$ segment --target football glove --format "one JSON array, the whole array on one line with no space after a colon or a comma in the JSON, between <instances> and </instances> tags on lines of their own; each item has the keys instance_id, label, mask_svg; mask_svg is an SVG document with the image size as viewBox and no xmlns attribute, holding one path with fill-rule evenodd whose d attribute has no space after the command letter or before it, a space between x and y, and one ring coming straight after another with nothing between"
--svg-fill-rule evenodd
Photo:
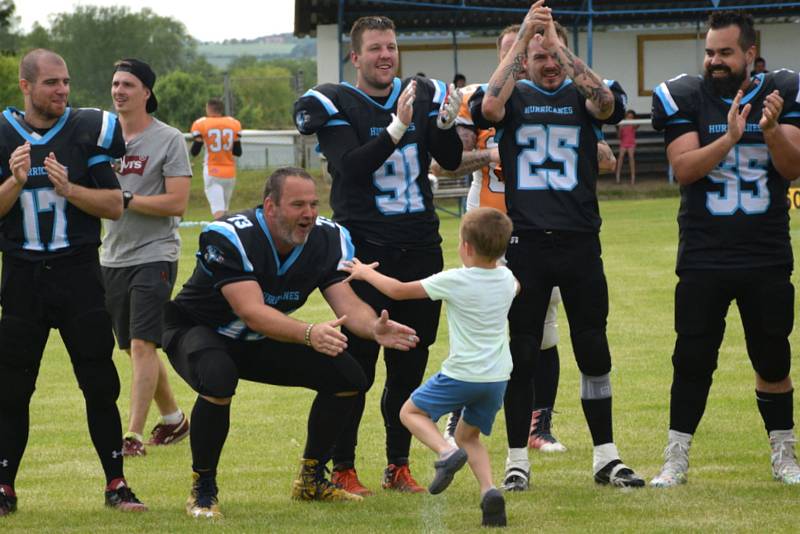
<instances>
[{"instance_id":1,"label":"football glove","mask_svg":"<svg viewBox=\"0 0 800 534\"><path fill-rule=\"evenodd\" d=\"M448 87L448 92L440 107L439 113L437 117L437 126L439 129L446 130L451 128L455 122L462 102L462 96L460 90L455 88L453 84Z\"/></svg>"}]
</instances>

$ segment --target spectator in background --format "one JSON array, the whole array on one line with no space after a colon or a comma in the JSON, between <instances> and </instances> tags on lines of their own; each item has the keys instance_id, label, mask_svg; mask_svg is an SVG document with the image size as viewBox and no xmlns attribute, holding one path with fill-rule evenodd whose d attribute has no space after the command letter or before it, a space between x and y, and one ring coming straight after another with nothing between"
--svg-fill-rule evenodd
<instances>
[{"instance_id":1,"label":"spectator in background","mask_svg":"<svg viewBox=\"0 0 800 534\"><path fill-rule=\"evenodd\" d=\"M616 169L616 183L620 183L620 176L626 153L629 159L630 177L631 186L635 184L635 164L636 130L639 126L632 124L626 124L617 127L619 141L620 143ZM632 120L636 118L634 110L628 110L625 115L625 120Z\"/></svg>"},{"instance_id":2,"label":"spectator in background","mask_svg":"<svg viewBox=\"0 0 800 534\"><path fill-rule=\"evenodd\" d=\"M239 121L232 117L224 115L224 104L220 98L211 98L206 105L206 116L198 119L193 123L191 130L194 141L191 148L192 157L198 155L204 143L206 147L203 170L205 195L209 203L212 214L215 220L222 218L228 210L235 184L236 168L234 156L239 157L242 153L240 138L242 129Z\"/></svg>"},{"instance_id":3,"label":"spectator in background","mask_svg":"<svg viewBox=\"0 0 800 534\"><path fill-rule=\"evenodd\" d=\"M106 290L106 304L119 347L130 355L133 373L131 388L130 421L123 442L123 455L133 457L146 455L143 433L151 401L155 400L162 418L152 430L148 445L167 445L175 443L189 435L189 420L179 408L169 384L165 365L157 353L162 333L162 307L170 298L176 277L180 245L177 221L187 208L192 172L184 138L178 130L152 117L157 108L157 101L153 91L156 76L147 63L134 59L124 59L115 64L111 93L125 142L126 152L117 169L117 178L121 186L124 210L120 220L106 222L100 261Z\"/></svg>"},{"instance_id":4,"label":"spectator in background","mask_svg":"<svg viewBox=\"0 0 800 534\"><path fill-rule=\"evenodd\" d=\"M463 74L458 73L454 75L453 84L457 90L466 86L466 78Z\"/></svg>"},{"instance_id":5,"label":"spectator in background","mask_svg":"<svg viewBox=\"0 0 800 534\"><path fill-rule=\"evenodd\" d=\"M754 64L752 74L754 75L762 73L767 73L768 71L766 68L766 60L762 57L758 57L754 60Z\"/></svg>"}]
</instances>

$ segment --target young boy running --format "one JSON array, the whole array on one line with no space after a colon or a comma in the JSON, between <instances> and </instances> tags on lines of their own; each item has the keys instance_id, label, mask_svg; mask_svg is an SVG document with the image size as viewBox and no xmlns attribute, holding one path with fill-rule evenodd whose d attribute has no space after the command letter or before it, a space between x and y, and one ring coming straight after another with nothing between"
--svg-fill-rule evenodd
<instances>
[{"instance_id":1,"label":"young boy running","mask_svg":"<svg viewBox=\"0 0 800 534\"><path fill-rule=\"evenodd\" d=\"M456 473L467 461L479 483L484 526L506 526L505 504L502 493L493 486L488 451L479 440L480 432L489 436L496 414L502 405L507 382L512 368L506 319L512 301L519 290L519 284L506 267L497 265L497 261L505 252L512 230L512 223L506 215L493 208L477 208L464 215L460 230L459 255L465 267L445 271L417 281L403 282L377 272L378 263L364 264L355 259L343 269L351 273L350 279L366 281L391 298L397 300L419 299L446 300L450 343L450 352L440 371L413 392L401 409L400 416L402 422L414 436L438 454L438 460L434 462L435 476L428 489L432 495L445 491ZM447 442L434 424L442 416L462 407L464 411L455 433L457 448Z\"/></svg>"}]
</instances>

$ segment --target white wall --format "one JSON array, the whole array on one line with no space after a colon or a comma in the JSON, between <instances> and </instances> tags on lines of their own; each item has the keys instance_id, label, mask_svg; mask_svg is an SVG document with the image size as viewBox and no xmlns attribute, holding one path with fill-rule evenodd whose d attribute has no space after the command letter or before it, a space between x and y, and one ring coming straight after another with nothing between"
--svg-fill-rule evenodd
<instances>
[{"instance_id":1,"label":"white wall","mask_svg":"<svg viewBox=\"0 0 800 534\"><path fill-rule=\"evenodd\" d=\"M637 35L660 35L694 33L694 26L676 30L595 31L593 43L593 69L604 78L618 80L629 96L629 107L640 113L650 113L651 97L638 95ZM646 47L645 64L646 84L665 80L690 69L695 64L694 73L699 72L703 50L702 41L695 48L689 41L651 41ZM439 50L440 46L451 46L450 40L428 41L410 40L401 36L399 43L401 54L401 76L406 77L422 70L428 76L450 82L454 74L453 49ZM768 69L773 70L784 67L796 70L800 69L800 24L761 24L756 27L760 30L761 55L766 58ZM467 78L469 84L487 82L497 62L493 39L467 39L459 43L484 43L487 48L458 51L458 68ZM317 47L318 53L318 79L320 83L338 81L336 25L318 27ZM587 53L586 34L582 32L579 37L579 55L585 58ZM345 80L353 82L355 75L352 65L348 63L344 70ZM436 45L437 49L404 51L404 47L424 45Z\"/></svg>"},{"instance_id":2,"label":"white wall","mask_svg":"<svg viewBox=\"0 0 800 534\"><path fill-rule=\"evenodd\" d=\"M318 83L333 82L338 82L339 72L339 50L337 37L338 25L321 25L317 26L317 77Z\"/></svg>"}]
</instances>

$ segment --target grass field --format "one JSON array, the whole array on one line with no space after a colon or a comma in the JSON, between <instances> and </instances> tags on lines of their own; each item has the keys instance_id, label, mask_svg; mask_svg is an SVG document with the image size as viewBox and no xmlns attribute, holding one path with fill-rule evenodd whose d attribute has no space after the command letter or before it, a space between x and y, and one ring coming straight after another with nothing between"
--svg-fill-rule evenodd
<instances>
[{"instance_id":1,"label":"grass field","mask_svg":"<svg viewBox=\"0 0 800 534\"><path fill-rule=\"evenodd\" d=\"M359 504L331 505L292 502L288 496L305 440L305 423L312 392L242 382L233 403L231 430L219 469L220 500L225 520L212 525L186 518L182 507L190 486L190 456L188 443L150 451L147 457L126 462L126 474L134 490L151 509L146 515L125 515L103 509L102 472L89 441L81 397L59 337L54 331L45 353L31 414L31 435L16 487L20 499L18 514L0 521L0 532L385 532L477 532L480 518L476 483L466 468L447 491L440 496L383 494L378 487L384 463L382 423L379 406L383 369L369 394L357 460L361 480L378 494ZM737 311L733 306L706 414L693 445L689 485L669 490L622 491L594 486L591 476L591 442L580 408L578 378L563 312L560 320L562 375L555 421L555 432L569 449L566 454L546 456L532 451L533 487L528 493L508 495L509 531L607 532L614 531L797 531L800 488L785 487L771 480L767 439L755 405L753 380ZM625 461L648 479L659 470L667 429L673 331L672 327L677 198L603 201L603 250L611 304L608 333L613 359L615 438ZM428 484L432 475L432 454L416 441L412 447L412 468L420 483ZM488 443L499 483L505 455L505 430L502 414ZM447 267L455 267L458 220L448 215L441 216ZM184 248L178 281L183 282L191 271L199 227L182 229ZM255 174L241 182L236 201L239 207L256 204L261 181ZM114 355L123 383L120 410L126 420L131 366L123 352ZM442 321L438 341L432 349L427 375L436 372L447 351L446 321ZM317 294L296 316L316 322L332 317ZM197 179L188 220L208 219ZM194 394L172 373L174 387L183 410L191 410ZM792 225L795 244L800 242L796 220ZM157 416L151 412L148 430Z\"/></svg>"}]
</instances>

